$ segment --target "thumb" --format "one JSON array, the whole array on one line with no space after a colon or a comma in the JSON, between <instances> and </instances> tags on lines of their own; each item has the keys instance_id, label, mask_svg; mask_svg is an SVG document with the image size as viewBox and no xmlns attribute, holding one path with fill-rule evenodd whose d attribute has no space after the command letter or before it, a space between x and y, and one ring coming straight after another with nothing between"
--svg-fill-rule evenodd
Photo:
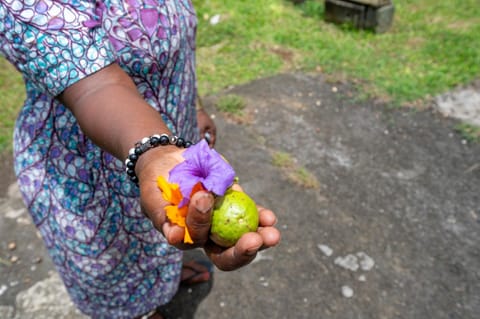
<instances>
[{"instance_id":1,"label":"thumb","mask_svg":"<svg viewBox=\"0 0 480 319\"><path fill-rule=\"evenodd\" d=\"M211 215L214 204L214 198L212 194L208 192L204 191L199 191L193 195L190 201L186 218L186 224L189 231L191 237L194 243L202 246L208 239L211 223Z\"/></svg>"}]
</instances>

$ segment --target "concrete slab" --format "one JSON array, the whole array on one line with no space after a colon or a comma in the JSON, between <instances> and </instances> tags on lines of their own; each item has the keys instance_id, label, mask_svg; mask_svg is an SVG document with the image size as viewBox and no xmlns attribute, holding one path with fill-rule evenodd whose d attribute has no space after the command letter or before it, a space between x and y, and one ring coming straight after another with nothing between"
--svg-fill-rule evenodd
<instances>
[{"instance_id":1,"label":"concrete slab","mask_svg":"<svg viewBox=\"0 0 480 319\"><path fill-rule=\"evenodd\" d=\"M461 120L467 123L478 126L480 127L480 90L477 88L470 88L463 88L437 96L435 99L435 106L443 115Z\"/></svg>"}]
</instances>

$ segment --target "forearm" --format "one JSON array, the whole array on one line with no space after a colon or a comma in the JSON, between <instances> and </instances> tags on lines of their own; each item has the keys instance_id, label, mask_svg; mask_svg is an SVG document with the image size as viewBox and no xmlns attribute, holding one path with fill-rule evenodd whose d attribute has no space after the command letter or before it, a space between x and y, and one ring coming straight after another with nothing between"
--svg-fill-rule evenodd
<instances>
[{"instance_id":1,"label":"forearm","mask_svg":"<svg viewBox=\"0 0 480 319\"><path fill-rule=\"evenodd\" d=\"M137 141L143 137L158 133L170 133L158 112L145 102L138 92L133 82L123 70L117 65L114 64L81 80L65 90L59 98L74 114L83 132L97 145L121 160L125 159L129 150Z\"/></svg>"}]
</instances>

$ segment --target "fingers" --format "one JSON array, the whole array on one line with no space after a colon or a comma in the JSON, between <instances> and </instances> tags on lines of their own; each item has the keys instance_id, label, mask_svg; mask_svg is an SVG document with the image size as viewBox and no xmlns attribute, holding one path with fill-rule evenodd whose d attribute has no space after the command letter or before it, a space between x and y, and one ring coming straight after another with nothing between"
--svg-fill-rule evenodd
<instances>
[{"instance_id":1,"label":"fingers","mask_svg":"<svg viewBox=\"0 0 480 319\"><path fill-rule=\"evenodd\" d=\"M165 223L166 219L164 208L168 203L164 199L160 190L156 185L156 183L150 183L142 183L140 189L141 194L140 201L143 213L151 220L153 224L158 230L162 230L162 225Z\"/></svg>"},{"instance_id":2,"label":"fingers","mask_svg":"<svg viewBox=\"0 0 480 319\"><path fill-rule=\"evenodd\" d=\"M259 216L259 227L257 232L251 232L243 235L234 247L226 249L214 244L209 238L209 234L211 225L211 217L214 204L214 197L210 192L204 191L200 191L194 194L190 200L186 221L187 229L194 244L184 244L185 228L179 226L168 222L164 210L166 205L168 205L164 199L160 190L153 181L145 182L141 183L141 201L142 207L157 229L162 231L169 244L183 250L190 249L197 247L204 247L206 253L218 268L227 271L234 270L249 264L260 250L275 246L280 242L280 233L274 226L277 221L275 214L272 211L257 205ZM234 185L234 188L241 189L239 185Z\"/></svg>"},{"instance_id":3,"label":"fingers","mask_svg":"<svg viewBox=\"0 0 480 319\"><path fill-rule=\"evenodd\" d=\"M152 222L154 226L157 230L161 231L164 236L170 245L178 246L183 245L184 233L184 228L170 223L167 219L164 208L169 204L164 199L160 190L155 183L145 183L140 186L141 194L141 202L142 210L145 214Z\"/></svg>"},{"instance_id":4,"label":"fingers","mask_svg":"<svg viewBox=\"0 0 480 319\"><path fill-rule=\"evenodd\" d=\"M258 233L251 232L243 235L237 243L232 247L226 249L216 245L209 241L205 247L205 252L207 255L218 268L224 271L231 271L249 264L255 257L258 251L263 245L263 241L262 236Z\"/></svg>"},{"instance_id":5,"label":"fingers","mask_svg":"<svg viewBox=\"0 0 480 319\"><path fill-rule=\"evenodd\" d=\"M280 233L276 228L269 226L265 227L260 227L257 232L251 232L243 235L238 242L234 246L227 249L217 246L211 241L206 244L205 249L206 254L219 269L226 271L231 271L237 269L246 265L253 261L258 251L275 246L280 242Z\"/></svg>"},{"instance_id":6,"label":"fingers","mask_svg":"<svg viewBox=\"0 0 480 319\"><path fill-rule=\"evenodd\" d=\"M261 248L261 250L273 247L277 245L280 241L281 237L279 230L273 227L261 227L263 228L259 228L258 233L262 238L263 244Z\"/></svg>"},{"instance_id":7,"label":"fingers","mask_svg":"<svg viewBox=\"0 0 480 319\"><path fill-rule=\"evenodd\" d=\"M259 213L259 227L257 232L261 235L263 241L263 245L261 249L272 247L276 245L280 242L281 236L279 230L274 227L277 222L277 219L275 215L272 211L267 209L260 206L257 206Z\"/></svg>"},{"instance_id":8,"label":"fingers","mask_svg":"<svg viewBox=\"0 0 480 319\"><path fill-rule=\"evenodd\" d=\"M277 223L277 219L274 213L270 210L260 206L257 206L258 211L259 215L259 225L262 226L273 226Z\"/></svg>"},{"instance_id":9,"label":"fingers","mask_svg":"<svg viewBox=\"0 0 480 319\"><path fill-rule=\"evenodd\" d=\"M243 189L238 183L234 182L233 186L232 184L232 189L234 190L243 192Z\"/></svg>"},{"instance_id":10,"label":"fingers","mask_svg":"<svg viewBox=\"0 0 480 319\"><path fill-rule=\"evenodd\" d=\"M184 228L174 224L169 223L171 222L167 222L162 225L162 232L170 245L174 246L180 249L187 249L186 245L183 244L185 231Z\"/></svg>"},{"instance_id":11,"label":"fingers","mask_svg":"<svg viewBox=\"0 0 480 319\"><path fill-rule=\"evenodd\" d=\"M211 222L211 214L214 203L214 199L211 193L205 191L201 191L194 194L190 201L186 218L186 223L189 234L194 244L184 243L185 229L186 228L167 222L162 225L162 231L169 244L183 250L192 249L198 247L203 246L208 239Z\"/></svg>"},{"instance_id":12,"label":"fingers","mask_svg":"<svg viewBox=\"0 0 480 319\"><path fill-rule=\"evenodd\" d=\"M212 148L215 146L216 140L216 128L214 124L212 127L207 128L205 135L206 138L208 133L208 138L207 140L210 147Z\"/></svg>"},{"instance_id":13,"label":"fingers","mask_svg":"<svg viewBox=\"0 0 480 319\"><path fill-rule=\"evenodd\" d=\"M196 246L202 246L208 240L211 223L211 215L214 204L214 198L212 194L208 192L204 191L200 191L195 193L190 200L188 211L186 218L186 223L191 237L193 241Z\"/></svg>"},{"instance_id":14,"label":"fingers","mask_svg":"<svg viewBox=\"0 0 480 319\"><path fill-rule=\"evenodd\" d=\"M207 141L210 148L214 148L216 140L216 134L208 131L205 134L205 138Z\"/></svg>"},{"instance_id":15,"label":"fingers","mask_svg":"<svg viewBox=\"0 0 480 319\"><path fill-rule=\"evenodd\" d=\"M199 129L201 136L201 137L206 139L210 147L213 148L215 144L216 140L216 126L213 120L212 119L204 109L199 109L197 112L197 120Z\"/></svg>"}]
</instances>

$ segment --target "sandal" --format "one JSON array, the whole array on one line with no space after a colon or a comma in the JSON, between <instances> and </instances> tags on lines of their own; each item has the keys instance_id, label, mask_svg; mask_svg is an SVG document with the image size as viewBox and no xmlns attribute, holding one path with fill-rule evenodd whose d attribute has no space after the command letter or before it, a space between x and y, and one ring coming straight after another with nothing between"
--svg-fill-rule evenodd
<instances>
[{"instance_id":1,"label":"sandal","mask_svg":"<svg viewBox=\"0 0 480 319\"><path fill-rule=\"evenodd\" d=\"M181 273L180 285L184 285L186 286L198 284L208 282L211 280L214 268L212 263L204 259L194 259L187 262L184 262L182 266ZM166 304L136 319L160 319L165 318L164 312L168 304Z\"/></svg>"},{"instance_id":2,"label":"sandal","mask_svg":"<svg viewBox=\"0 0 480 319\"><path fill-rule=\"evenodd\" d=\"M209 281L213 273L213 264L205 260L192 260L188 262L182 264L181 278L181 282L180 280L181 285L190 285L207 282Z\"/></svg>"},{"instance_id":3,"label":"sandal","mask_svg":"<svg viewBox=\"0 0 480 319\"><path fill-rule=\"evenodd\" d=\"M164 318L162 314L157 311L159 310L154 310L138 318L141 319L164 319Z\"/></svg>"}]
</instances>

